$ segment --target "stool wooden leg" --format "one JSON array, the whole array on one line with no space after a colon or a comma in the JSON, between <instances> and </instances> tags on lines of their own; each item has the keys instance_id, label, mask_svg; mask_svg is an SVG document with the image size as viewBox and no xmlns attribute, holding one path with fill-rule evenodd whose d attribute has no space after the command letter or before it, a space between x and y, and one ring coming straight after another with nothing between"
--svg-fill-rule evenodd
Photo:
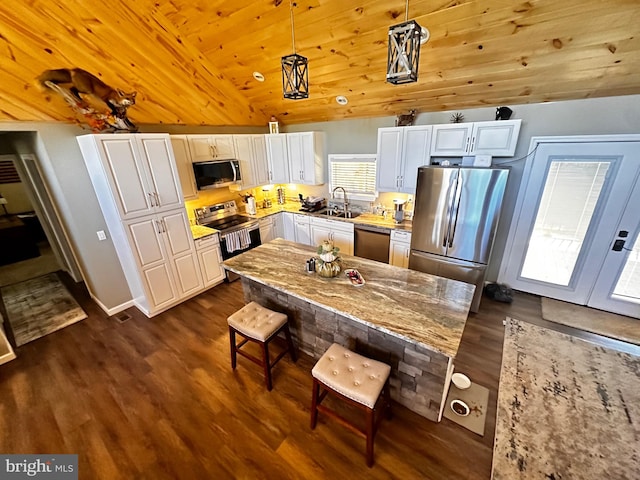
<instances>
[{"instance_id":1,"label":"stool wooden leg","mask_svg":"<svg viewBox=\"0 0 640 480\"><path fill-rule=\"evenodd\" d=\"M288 324L285 324L285 328L284 330L286 339L288 346L289 352L292 360L295 364L297 357L292 339L292 338Z\"/></svg>"},{"instance_id":2,"label":"stool wooden leg","mask_svg":"<svg viewBox=\"0 0 640 480\"><path fill-rule=\"evenodd\" d=\"M374 420L374 409L367 409L366 414L366 462L368 467L372 467L374 462L373 458L374 438L375 429Z\"/></svg>"},{"instance_id":3,"label":"stool wooden leg","mask_svg":"<svg viewBox=\"0 0 640 480\"><path fill-rule=\"evenodd\" d=\"M317 381L314 376L313 381L312 397L311 414L311 420L310 425L312 430L316 428L318 414L317 405L318 398L319 392L319 385Z\"/></svg>"},{"instance_id":4,"label":"stool wooden leg","mask_svg":"<svg viewBox=\"0 0 640 480\"><path fill-rule=\"evenodd\" d=\"M265 343L261 343L263 355L263 365L265 377L267 388L270 392L272 389L271 366L270 363L268 345L268 341L263 342Z\"/></svg>"},{"instance_id":5,"label":"stool wooden leg","mask_svg":"<svg viewBox=\"0 0 640 480\"><path fill-rule=\"evenodd\" d=\"M390 392L389 380L387 378L387 380L384 387L384 397L386 413L386 417L390 420L392 417L391 401Z\"/></svg>"},{"instance_id":6,"label":"stool wooden leg","mask_svg":"<svg viewBox=\"0 0 640 480\"><path fill-rule=\"evenodd\" d=\"M229 330L230 346L232 370L235 370L237 362L236 349L235 331L230 325Z\"/></svg>"}]
</instances>

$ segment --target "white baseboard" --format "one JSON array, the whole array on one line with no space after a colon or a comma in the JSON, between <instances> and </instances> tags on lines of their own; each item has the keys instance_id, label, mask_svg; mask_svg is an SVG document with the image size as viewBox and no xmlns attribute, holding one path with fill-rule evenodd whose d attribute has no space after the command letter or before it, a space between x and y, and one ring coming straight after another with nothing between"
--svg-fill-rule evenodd
<instances>
[{"instance_id":1,"label":"white baseboard","mask_svg":"<svg viewBox=\"0 0 640 480\"><path fill-rule=\"evenodd\" d=\"M91 297L105 313L110 316L114 315L131 307L136 306L133 300L128 301L117 306L112 308L109 308L102 304L99 299L92 294Z\"/></svg>"}]
</instances>

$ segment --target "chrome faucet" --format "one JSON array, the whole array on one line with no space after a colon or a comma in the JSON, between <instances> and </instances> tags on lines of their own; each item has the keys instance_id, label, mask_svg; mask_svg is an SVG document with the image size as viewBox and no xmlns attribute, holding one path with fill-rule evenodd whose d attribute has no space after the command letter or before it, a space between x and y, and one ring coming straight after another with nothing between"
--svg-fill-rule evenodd
<instances>
[{"instance_id":1,"label":"chrome faucet","mask_svg":"<svg viewBox=\"0 0 640 480\"><path fill-rule=\"evenodd\" d=\"M346 191L343 187L339 186L333 189L332 194L332 198L335 198L335 194L336 190L341 189L343 193L343 199L344 203L343 207L344 211L344 216L345 218L349 218L348 207L349 205L347 197Z\"/></svg>"}]
</instances>

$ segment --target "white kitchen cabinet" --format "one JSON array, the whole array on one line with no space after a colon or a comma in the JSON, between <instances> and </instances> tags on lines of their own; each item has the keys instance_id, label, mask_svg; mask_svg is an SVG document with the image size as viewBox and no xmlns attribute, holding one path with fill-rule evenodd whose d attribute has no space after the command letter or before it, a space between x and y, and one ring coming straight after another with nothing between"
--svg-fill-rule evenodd
<instances>
[{"instance_id":1,"label":"white kitchen cabinet","mask_svg":"<svg viewBox=\"0 0 640 480\"><path fill-rule=\"evenodd\" d=\"M261 243L267 243L275 238L275 233L272 215L264 218L259 219L259 226Z\"/></svg>"},{"instance_id":2,"label":"white kitchen cabinet","mask_svg":"<svg viewBox=\"0 0 640 480\"><path fill-rule=\"evenodd\" d=\"M408 263L410 251L411 237L411 232L392 230L390 240L390 264L396 266L404 268L408 268Z\"/></svg>"},{"instance_id":3,"label":"white kitchen cabinet","mask_svg":"<svg viewBox=\"0 0 640 480\"><path fill-rule=\"evenodd\" d=\"M509 157L514 155L521 124L521 119L509 120L468 123L433 125L433 139L431 143L431 156L446 157L453 157L484 154L501 157Z\"/></svg>"},{"instance_id":4,"label":"white kitchen cabinet","mask_svg":"<svg viewBox=\"0 0 640 480\"><path fill-rule=\"evenodd\" d=\"M203 287L203 282L192 236L185 208L174 211L130 220L123 223L134 258L145 280L142 284L148 300L146 307L150 313L172 305L177 301L199 292Z\"/></svg>"},{"instance_id":5,"label":"white kitchen cabinet","mask_svg":"<svg viewBox=\"0 0 640 480\"><path fill-rule=\"evenodd\" d=\"M222 257L218 234L215 234L195 240L195 246L199 262L204 284L204 288L208 288L222 282L225 278L225 272L222 266Z\"/></svg>"},{"instance_id":6,"label":"white kitchen cabinet","mask_svg":"<svg viewBox=\"0 0 640 480\"><path fill-rule=\"evenodd\" d=\"M319 185L325 183L324 136L323 132L300 132L286 134L287 143L290 179L290 183L314 185Z\"/></svg>"},{"instance_id":7,"label":"white kitchen cabinet","mask_svg":"<svg viewBox=\"0 0 640 480\"><path fill-rule=\"evenodd\" d=\"M292 241L296 241L295 231L294 214L289 212L282 212L279 214L282 220L283 230L283 234L282 238L286 240Z\"/></svg>"},{"instance_id":8,"label":"white kitchen cabinet","mask_svg":"<svg viewBox=\"0 0 640 480\"><path fill-rule=\"evenodd\" d=\"M423 126L379 128L378 133L378 145L377 186L379 192L400 192L414 194L416 188L418 167L430 164L430 147L432 126L427 125Z\"/></svg>"},{"instance_id":9,"label":"white kitchen cabinet","mask_svg":"<svg viewBox=\"0 0 640 480\"><path fill-rule=\"evenodd\" d=\"M191 160L188 143L187 139L185 135L171 135L170 139L174 155L184 201L198 199L198 192Z\"/></svg>"},{"instance_id":10,"label":"white kitchen cabinet","mask_svg":"<svg viewBox=\"0 0 640 480\"><path fill-rule=\"evenodd\" d=\"M258 186L269 184L268 173L268 167L266 153L266 144L264 135L234 135L233 138L237 159L240 164L241 177L242 179L239 188L244 189L254 188Z\"/></svg>"},{"instance_id":11,"label":"white kitchen cabinet","mask_svg":"<svg viewBox=\"0 0 640 480\"><path fill-rule=\"evenodd\" d=\"M293 214L294 219L295 239L296 243L301 243L307 245L313 245L311 237L310 224L310 217L300 214Z\"/></svg>"},{"instance_id":12,"label":"white kitchen cabinet","mask_svg":"<svg viewBox=\"0 0 640 480\"><path fill-rule=\"evenodd\" d=\"M187 135L192 162L215 160L236 159L236 154L232 135Z\"/></svg>"},{"instance_id":13,"label":"white kitchen cabinet","mask_svg":"<svg viewBox=\"0 0 640 480\"><path fill-rule=\"evenodd\" d=\"M201 291L204 285L187 214L184 205L169 134L123 134L119 135L85 135L77 138L95 191L135 305L148 316L152 316ZM150 185L156 189L152 195L142 195ZM153 200L143 208L145 196Z\"/></svg>"},{"instance_id":14,"label":"white kitchen cabinet","mask_svg":"<svg viewBox=\"0 0 640 480\"><path fill-rule=\"evenodd\" d=\"M76 137L85 159L92 159L88 172L93 181L98 177L109 184L104 193L112 197L118 210L121 219L129 219L183 207L183 194L169 135L165 134L121 134L117 135L97 134Z\"/></svg>"},{"instance_id":15,"label":"white kitchen cabinet","mask_svg":"<svg viewBox=\"0 0 640 480\"><path fill-rule=\"evenodd\" d=\"M290 183L289 166L286 134L267 134L265 136L268 166L268 178L270 184L286 183Z\"/></svg>"},{"instance_id":16,"label":"white kitchen cabinet","mask_svg":"<svg viewBox=\"0 0 640 480\"><path fill-rule=\"evenodd\" d=\"M315 246L320 245L325 239L333 242L334 246L339 248L342 253L350 255L354 255L354 224L337 220L333 220L322 218L310 217L310 224L311 244Z\"/></svg>"},{"instance_id":17,"label":"white kitchen cabinet","mask_svg":"<svg viewBox=\"0 0 640 480\"><path fill-rule=\"evenodd\" d=\"M284 213L282 212L274 215L272 215L273 223L274 238L285 238L284 229L284 220L283 222Z\"/></svg>"}]
</instances>

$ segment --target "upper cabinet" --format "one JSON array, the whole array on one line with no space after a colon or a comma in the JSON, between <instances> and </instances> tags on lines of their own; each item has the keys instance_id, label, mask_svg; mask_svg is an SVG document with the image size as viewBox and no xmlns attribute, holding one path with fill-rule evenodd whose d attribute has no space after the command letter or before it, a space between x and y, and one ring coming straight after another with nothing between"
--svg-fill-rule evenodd
<instances>
[{"instance_id":1,"label":"upper cabinet","mask_svg":"<svg viewBox=\"0 0 640 480\"><path fill-rule=\"evenodd\" d=\"M290 183L306 184L311 185L319 185L325 183L324 173L325 169L324 154L324 134L320 132L302 132L298 133L286 133L288 151Z\"/></svg>"},{"instance_id":2,"label":"upper cabinet","mask_svg":"<svg viewBox=\"0 0 640 480\"><path fill-rule=\"evenodd\" d=\"M185 135L171 135L171 142L178 172L184 200L192 200L198 198L198 192L191 160L187 138Z\"/></svg>"},{"instance_id":3,"label":"upper cabinet","mask_svg":"<svg viewBox=\"0 0 640 480\"><path fill-rule=\"evenodd\" d=\"M78 137L79 144L85 158L98 159L104 176L109 185L109 195L113 196L120 218L127 219L184 207L180 179L177 171L169 134L123 134L119 135L99 134ZM102 172L89 170L90 176L97 175L101 176Z\"/></svg>"},{"instance_id":4,"label":"upper cabinet","mask_svg":"<svg viewBox=\"0 0 640 480\"><path fill-rule=\"evenodd\" d=\"M433 127L433 139L431 143L431 156L449 157L484 154L495 156L509 157L514 155L521 124L521 119L511 120L435 125Z\"/></svg>"},{"instance_id":5,"label":"upper cabinet","mask_svg":"<svg viewBox=\"0 0 640 480\"><path fill-rule=\"evenodd\" d=\"M418 167L430 164L430 146L432 130L432 125L419 126L382 128L378 129L378 141L377 152L378 156L377 177L377 189L382 192L399 192L415 194Z\"/></svg>"},{"instance_id":6,"label":"upper cabinet","mask_svg":"<svg viewBox=\"0 0 640 480\"><path fill-rule=\"evenodd\" d=\"M240 163L240 168L242 180L240 187L242 189L252 188L270 183L268 175L269 170L267 161L265 135L234 135L233 138L237 158Z\"/></svg>"},{"instance_id":7,"label":"upper cabinet","mask_svg":"<svg viewBox=\"0 0 640 480\"><path fill-rule=\"evenodd\" d=\"M300 132L298 133L276 134L266 135L268 166L269 164L269 183L290 183L314 185L319 185L325 183L325 174L324 134L320 132Z\"/></svg>"},{"instance_id":8,"label":"upper cabinet","mask_svg":"<svg viewBox=\"0 0 640 480\"><path fill-rule=\"evenodd\" d=\"M192 162L196 162L212 160L236 159L236 154L233 139L233 135L187 135L190 153Z\"/></svg>"},{"instance_id":9,"label":"upper cabinet","mask_svg":"<svg viewBox=\"0 0 640 480\"><path fill-rule=\"evenodd\" d=\"M289 166L287 148L287 141L286 134L268 134L265 136L268 165L268 181L273 184L282 183L290 183L289 178Z\"/></svg>"}]
</instances>

